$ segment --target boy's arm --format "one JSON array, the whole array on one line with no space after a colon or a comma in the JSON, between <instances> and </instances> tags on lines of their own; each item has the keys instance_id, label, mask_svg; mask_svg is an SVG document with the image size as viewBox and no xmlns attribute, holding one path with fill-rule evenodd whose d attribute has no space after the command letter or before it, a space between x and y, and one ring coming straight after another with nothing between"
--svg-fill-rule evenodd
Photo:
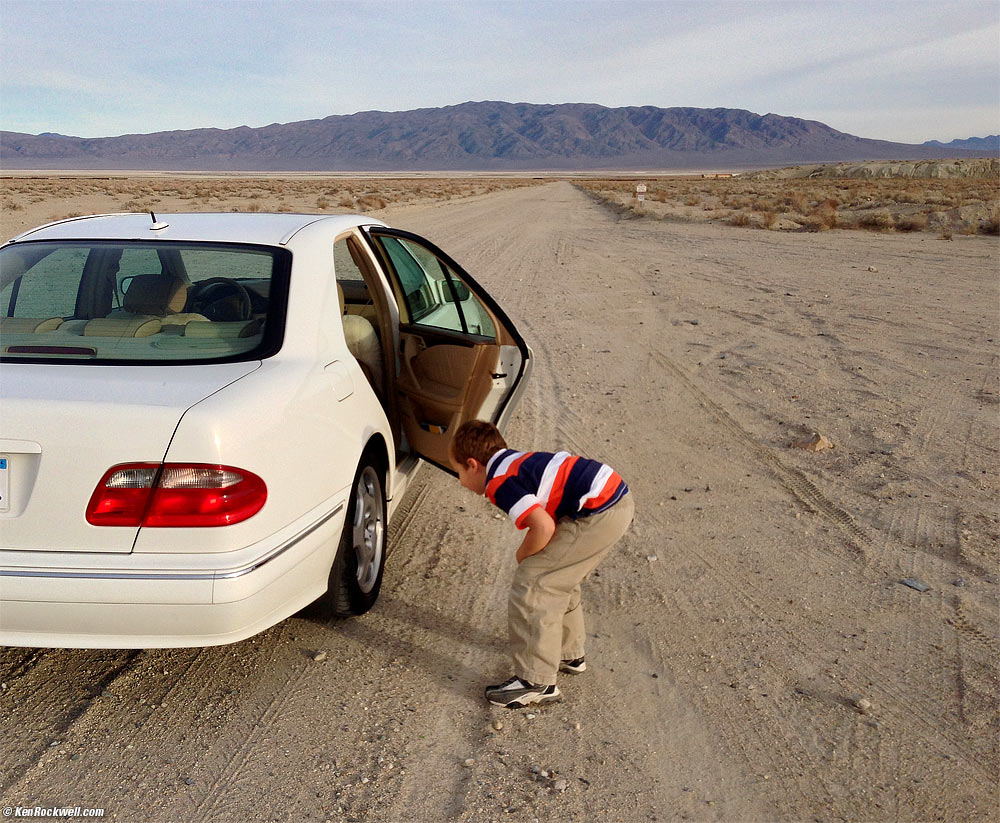
<instances>
[{"instance_id":1,"label":"boy's arm","mask_svg":"<svg viewBox=\"0 0 1000 823\"><path fill-rule=\"evenodd\" d=\"M542 551L550 541L556 528L555 521L543 508L539 507L532 510L525 518L527 532L516 554L516 559L519 564L526 558Z\"/></svg>"}]
</instances>

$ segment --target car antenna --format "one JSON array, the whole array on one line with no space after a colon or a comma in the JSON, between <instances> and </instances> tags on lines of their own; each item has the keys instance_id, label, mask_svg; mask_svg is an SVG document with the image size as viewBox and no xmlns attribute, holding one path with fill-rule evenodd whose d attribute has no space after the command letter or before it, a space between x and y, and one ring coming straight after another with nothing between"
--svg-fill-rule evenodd
<instances>
[{"instance_id":1,"label":"car antenna","mask_svg":"<svg viewBox=\"0 0 1000 823\"><path fill-rule=\"evenodd\" d=\"M151 209L149 213L153 224L157 223L156 217L153 211Z\"/></svg>"},{"instance_id":2,"label":"car antenna","mask_svg":"<svg viewBox=\"0 0 1000 823\"><path fill-rule=\"evenodd\" d=\"M151 209L149 212L152 222L150 229L154 231L160 230L168 227L169 224L162 222L157 221L157 219L153 211Z\"/></svg>"}]
</instances>

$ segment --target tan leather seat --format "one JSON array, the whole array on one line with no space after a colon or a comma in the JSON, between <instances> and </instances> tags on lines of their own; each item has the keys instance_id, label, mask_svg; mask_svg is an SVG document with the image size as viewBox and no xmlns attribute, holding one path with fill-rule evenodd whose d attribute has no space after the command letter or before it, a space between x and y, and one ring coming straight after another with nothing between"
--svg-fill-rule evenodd
<instances>
[{"instance_id":1,"label":"tan leather seat","mask_svg":"<svg viewBox=\"0 0 1000 823\"><path fill-rule=\"evenodd\" d=\"M342 287L337 283L338 296L346 344L351 353L358 361L377 394L381 396L383 389L382 349L373 325L370 321L358 315L345 314L345 301Z\"/></svg>"},{"instance_id":2,"label":"tan leather seat","mask_svg":"<svg viewBox=\"0 0 1000 823\"><path fill-rule=\"evenodd\" d=\"M64 322L62 317L44 318L5 317L0 320L0 331L7 333L45 333L59 328Z\"/></svg>"},{"instance_id":3,"label":"tan leather seat","mask_svg":"<svg viewBox=\"0 0 1000 823\"><path fill-rule=\"evenodd\" d=\"M192 321L208 322L208 318L198 313L186 313L182 311L187 301L188 284L179 278L172 278L162 274L145 274L135 276L131 281L124 297L122 308L111 311L106 319L127 320L159 318L165 326L183 326Z\"/></svg>"},{"instance_id":4,"label":"tan leather seat","mask_svg":"<svg viewBox=\"0 0 1000 823\"><path fill-rule=\"evenodd\" d=\"M112 338L135 337L148 337L161 331L162 323L158 318L134 317L122 316L111 318L96 318L88 321L83 328L82 334L86 337L105 337Z\"/></svg>"}]
</instances>

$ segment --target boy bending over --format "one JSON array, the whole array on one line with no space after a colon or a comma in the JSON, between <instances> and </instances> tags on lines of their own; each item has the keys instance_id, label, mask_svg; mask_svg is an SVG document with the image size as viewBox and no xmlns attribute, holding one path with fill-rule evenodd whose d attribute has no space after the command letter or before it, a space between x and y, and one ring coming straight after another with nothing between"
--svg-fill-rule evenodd
<instances>
[{"instance_id":1,"label":"boy bending over","mask_svg":"<svg viewBox=\"0 0 1000 823\"><path fill-rule=\"evenodd\" d=\"M450 461L464 487L487 498L511 517L518 529L528 530L516 553L517 567L509 596L508 628L515 675L504 682L486 687L485 696L492 704L513 708L560 699L556 671L578 674L585 670L584 652L585 634L580 584L627 531L635 509L626 484L614 469L599 462L565 453L511 451L494 424L475 420L461 424L452 441Z\"/></svg>"}]
</instances>

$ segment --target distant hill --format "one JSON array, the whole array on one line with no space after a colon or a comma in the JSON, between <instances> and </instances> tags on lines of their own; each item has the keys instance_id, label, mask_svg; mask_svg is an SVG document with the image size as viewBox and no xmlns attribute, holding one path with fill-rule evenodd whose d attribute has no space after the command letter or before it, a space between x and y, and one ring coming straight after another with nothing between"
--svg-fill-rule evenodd
<instances>
[{"instance_id":1,"label":"distant hill","mask_svg":"<svg viewBox=\"0 0 1000 823\"><path fill-rule=\"evenodd\" d=\"M922 145L933 147L942 147L952 149L968 150L992 154L996 154L1000 153L1000 135L992 135L985 137L973 137L965 139L956 139L947 143L943 143L935 140L931 141L927 141Z\"/></svg>"},{"instance_id":2,"label":"distant hill","mask_svg":"<svg viewBox=\"0 0 1000 823\"><path fill-rule=\"evenodd\" d=\"M79 138L47 133L40 136L0 131L0 168L12 169L33 168L240 171L476 170L587 169L742 167L875 159L914 159L975 154L957 148L868 140L838 131L817 121L734 109L632 107L610 108L593 104L534 105L499 102L470 102L453 106L398 112L370 111L256 128L244 127L224 130L211 128L98 138Z\"/></svg>"}]
</instances>

